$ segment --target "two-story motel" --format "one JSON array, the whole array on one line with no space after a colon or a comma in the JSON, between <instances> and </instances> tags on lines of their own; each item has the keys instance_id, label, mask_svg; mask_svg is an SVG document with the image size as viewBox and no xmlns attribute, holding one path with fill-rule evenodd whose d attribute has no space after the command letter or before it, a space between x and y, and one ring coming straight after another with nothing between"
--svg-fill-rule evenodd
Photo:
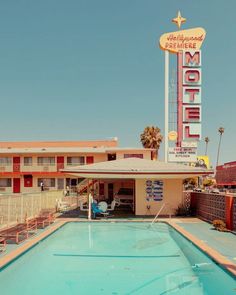
<instances>
[{"instance_id":1,"label":"two-story motel","mask_svg":"<svg viewBox=\"0 0 236 295\"><path fill-rule=\"evenodd\" d=\"M78 183L80 179L77 177L73 177L59 171L65 169L83 165L101 162L132 157L137 157L151 160L153 150L140 148L119 148L117 139L110 140L86 141L35 142L0 142L0 193L22 193L36 191L40 191L40 183L44 182L44 188L48 190L53 189L65 189L66 186L75 187ZM100 183L101 190L108 189L104 183Z\"/></svg>"}]
</instances>

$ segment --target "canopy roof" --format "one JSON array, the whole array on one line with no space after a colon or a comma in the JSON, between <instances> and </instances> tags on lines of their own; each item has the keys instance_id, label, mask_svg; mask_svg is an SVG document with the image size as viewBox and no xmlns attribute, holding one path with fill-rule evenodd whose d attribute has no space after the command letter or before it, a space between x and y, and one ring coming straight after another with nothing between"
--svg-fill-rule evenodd
<instances>
[{"instance_id":1,"label":"canopy roof","mask_svg":"<svg viewBox=\"0 0 236 295\"><path fill-rule=\"evenodd\" d=\"M67 169L60 170L65 173L79 177L98 179L115 178L128 178L132 179L141 178L179 178L183 179L185 178L198 176L211 174L215 173L211 170L207 170L203 168L187 166L182 164L168 163L143 159L135 158L128 158L124 159L102 162L81 166L72 167Z\"/></svg>"}]
</instances>

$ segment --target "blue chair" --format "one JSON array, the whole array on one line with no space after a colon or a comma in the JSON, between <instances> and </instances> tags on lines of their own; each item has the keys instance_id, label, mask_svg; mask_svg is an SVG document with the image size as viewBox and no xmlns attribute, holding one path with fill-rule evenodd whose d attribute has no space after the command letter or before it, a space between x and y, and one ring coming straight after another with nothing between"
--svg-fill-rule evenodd
<instances>
[{"instance_id":1,"label":"blue chair","mask_svg":"<svg viewBox=\"0 0 236 295\"><path fill-rule=\"evenodd\" d=\"M93 218L96 218L96 214L99 214L104 216L104 217L109 215L109 213L107 212L105 212L99 208L97 203L93 202L91 205L92 212L93 214Z\"/></svg>"}]
</instances>

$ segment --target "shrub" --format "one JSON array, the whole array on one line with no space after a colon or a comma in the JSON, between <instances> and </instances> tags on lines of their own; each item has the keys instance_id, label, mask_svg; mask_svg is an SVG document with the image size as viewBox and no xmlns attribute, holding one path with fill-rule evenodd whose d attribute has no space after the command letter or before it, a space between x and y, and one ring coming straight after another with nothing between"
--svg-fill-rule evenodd
<instances>
[{"instance_id":1,"label":"shrub","mask_svg":"<svg viewBox=\"0 0 236 295\"><path fill-rule=\"evenodd\" d=\"M213 225L216 230L224 232L228 231L226 227L226 225L224 221L216 219L216 220L213 221Z\"/></svg>"},{"instance_id":2,"label":"shrub","mask_svg":"<svg viewBox=\"0 0 236 295\"><path fill-rule=\"evenodd\" d=\"M183 204L180 204L175 211L175 215L178 216L189 216L191 215L190 208Z\"/></svg>"}]
</instances>

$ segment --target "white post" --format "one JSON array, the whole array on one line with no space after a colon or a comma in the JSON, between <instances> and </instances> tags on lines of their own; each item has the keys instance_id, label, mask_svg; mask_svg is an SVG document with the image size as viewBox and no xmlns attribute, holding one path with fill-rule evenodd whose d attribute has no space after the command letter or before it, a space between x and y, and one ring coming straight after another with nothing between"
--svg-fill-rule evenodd
<instances>
[{"instance_id":1,"label":"white post","mask_svg":"<svg viewBox=\"0 0 236 295\"><path fill-rule=\"evenodd\" d=\"M166 49L165 52L165 152L164 156L165 162L168 162L168 134L169 130L168 126L169 122L169 53Z\"/></svg>"},{"instance_id":2,"label":"white post","mask_svg":"<svg viewBox=\"0 0 236 295\"><path fill-rule=\"evenodd\" d=\"M90 222L91 218L91 210L92 196L90 192L89 194L89 199L88 197L89 201L89 202L88 206L89 204L88 209L88 219Z\"/></svg>"},{"instance_id":3,"label":"white post","mask_svg":"<svg viewBox=\"0 0 236 295\"><path fill-rule=\"evenodd\" d=\"M11 196L8 196L8 202L7 207L8 205L7 214L7 227L9 227L10 219L10 200Z\"/></svg>"}]
</instances>

